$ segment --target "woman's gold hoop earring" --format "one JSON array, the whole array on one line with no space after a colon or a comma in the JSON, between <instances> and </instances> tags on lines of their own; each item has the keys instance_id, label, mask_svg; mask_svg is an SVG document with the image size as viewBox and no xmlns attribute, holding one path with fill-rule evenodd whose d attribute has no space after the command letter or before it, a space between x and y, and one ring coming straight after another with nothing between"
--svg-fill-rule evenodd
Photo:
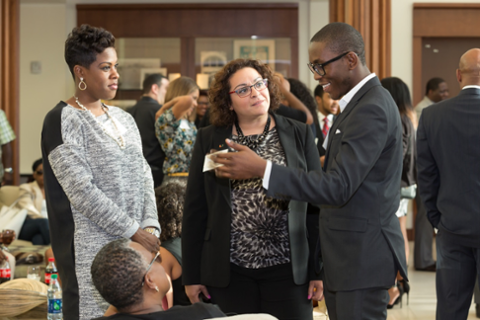
<instances>
[{"instance_id":1,"label":"woman's gold hoop earring","mask_svg":"<svg viewBox=\"0 0 480 320\"><path fill-rule=\"evenodd\" d=\"M78 85L78 88L82 91L86 90L87 89L87 85L84 81L82 77L79 79L81 80ZM83 83L83 88L82 86Z\"/></svg>"}]
</instances>

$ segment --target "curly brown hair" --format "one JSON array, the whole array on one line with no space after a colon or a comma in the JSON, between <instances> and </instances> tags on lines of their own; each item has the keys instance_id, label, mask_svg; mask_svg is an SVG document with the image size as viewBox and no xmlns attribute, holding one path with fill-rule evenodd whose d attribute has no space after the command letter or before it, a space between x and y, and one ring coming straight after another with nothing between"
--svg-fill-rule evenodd
<instances>
[{"instance_id":1,"label":"curly brown hair","mask_svg":"<svg viewBox=\"0 0 480 320\"><path fill-rule=\"evenodd\" d=\"M182 223L186 186L186 181L177 179L164 182L155 190L158 218L162 231L161 230L160 240L164 241L181 236L182 230Z\"/></svg>"},{"instance_id":2,"label":"curly brown hair","mask_svg":"<svg viewBox=\"0 0 480 320\"><path fill-rule=\"evenodd\" d=\"M225 65L223 69L216 73L214 78L214 82L209 91L210 111L210 122L215 126L225 126L232 125L236 119L236 115L234 111L229 109L232 103L230 94L229 93L231 90L229 80L238 70L245 68L254 68L264 79L268 79L268 86L270 98L270 102L269 113L270 113L278 108L280 104L280 90L273 79L273 73L269 67L269 66L257 60L241 59L236 59Z\"/></svg>"}]
</instances>

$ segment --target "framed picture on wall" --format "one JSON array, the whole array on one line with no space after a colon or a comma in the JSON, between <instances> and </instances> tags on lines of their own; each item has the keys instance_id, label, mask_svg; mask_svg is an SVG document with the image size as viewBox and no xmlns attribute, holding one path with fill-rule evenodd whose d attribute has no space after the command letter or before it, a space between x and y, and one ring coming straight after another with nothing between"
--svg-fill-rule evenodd
<instances>
[{"instance_id":1,"label":"framed picture on wall","mask_svg":"<svg viewBox=\"0 0 480 320\"><path fill-rule=\"evenodd\" d=\"M161 74L166 77L167 77L167 68L141 68L140 71L140 84L142 85L145 78L152 74L157 74L157 73Z\"/></svg>"},{"instance_id":2,"label":"framed picture on wall","mask_svg":"<svg viewBox=\"0 0 480 320\"><path fill-rule=\"evenodd\" d=\"M275 71L275 40L260 40L253 39L249 40L234 40L234 59L240 58L247 59L256 59L266 63L270 66L273 71Z\"/></svg>"}]
</instances>

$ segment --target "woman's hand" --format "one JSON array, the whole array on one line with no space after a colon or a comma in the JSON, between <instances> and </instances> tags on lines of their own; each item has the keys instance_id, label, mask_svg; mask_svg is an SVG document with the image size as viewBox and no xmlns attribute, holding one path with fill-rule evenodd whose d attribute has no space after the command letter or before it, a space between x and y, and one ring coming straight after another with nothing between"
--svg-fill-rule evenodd
<instances>
[{"instance_id":1,"label":"woman's hand","mask_svg":"<svg viewBox=\"0 0 480 320\"><path fill-rule=\"evenodd\" d=\"M185 288L186 293L189 299L192 304L199 302L200 302L199 296L202 292L204 294L203 295L209 299L211 299L210 295L209 295L208 291L204 285L186 285Z\"/></svg>"},{"instance_id":2,"label":"woman's hand","mask_svg":"<svg viewBox=\"0 0 480 320\"><path fill-rule=\"evenodd\" d=\"M160 243L161 243L159 239L153 235L140 228L139 228L135 234L131 237L131 240L140 244L145 248L151 252L158 252L160 249Z\"/></svg>"},{"instance_id":3,"label":"woman's hand","mask_svg":"<svg viewBox=\"0 0 480 320\"><path fill-rule=\"evenodd\" d=\"M309 285L308 294L308 299L313 299L318 301L322 301L324 297L323 288L323 281L321 280L311 280Z\"/></svg>"}]
</instances>

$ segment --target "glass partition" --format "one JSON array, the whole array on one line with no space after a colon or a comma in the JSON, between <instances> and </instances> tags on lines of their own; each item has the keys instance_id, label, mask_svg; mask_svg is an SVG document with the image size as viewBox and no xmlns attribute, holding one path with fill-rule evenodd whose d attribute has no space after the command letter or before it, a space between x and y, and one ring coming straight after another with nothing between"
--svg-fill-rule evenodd
<instances>
[{"instance_id":1,"label":"glass partition","mask_svg":"<svg viewBox=\"0 0 480 320\"><path fill-rule=\"evenodd\" d=\"M195 38L195 67L196 81L202 89L207 89L212 79L214 73L221 69L227 62L237 58L248 58L257 59L269 64L272 69L277 72L282 73L285 77L289 77L291 73L291 46L289 38L260 38L252 36L251 38Z\"/></svg>"}]
</instances>

